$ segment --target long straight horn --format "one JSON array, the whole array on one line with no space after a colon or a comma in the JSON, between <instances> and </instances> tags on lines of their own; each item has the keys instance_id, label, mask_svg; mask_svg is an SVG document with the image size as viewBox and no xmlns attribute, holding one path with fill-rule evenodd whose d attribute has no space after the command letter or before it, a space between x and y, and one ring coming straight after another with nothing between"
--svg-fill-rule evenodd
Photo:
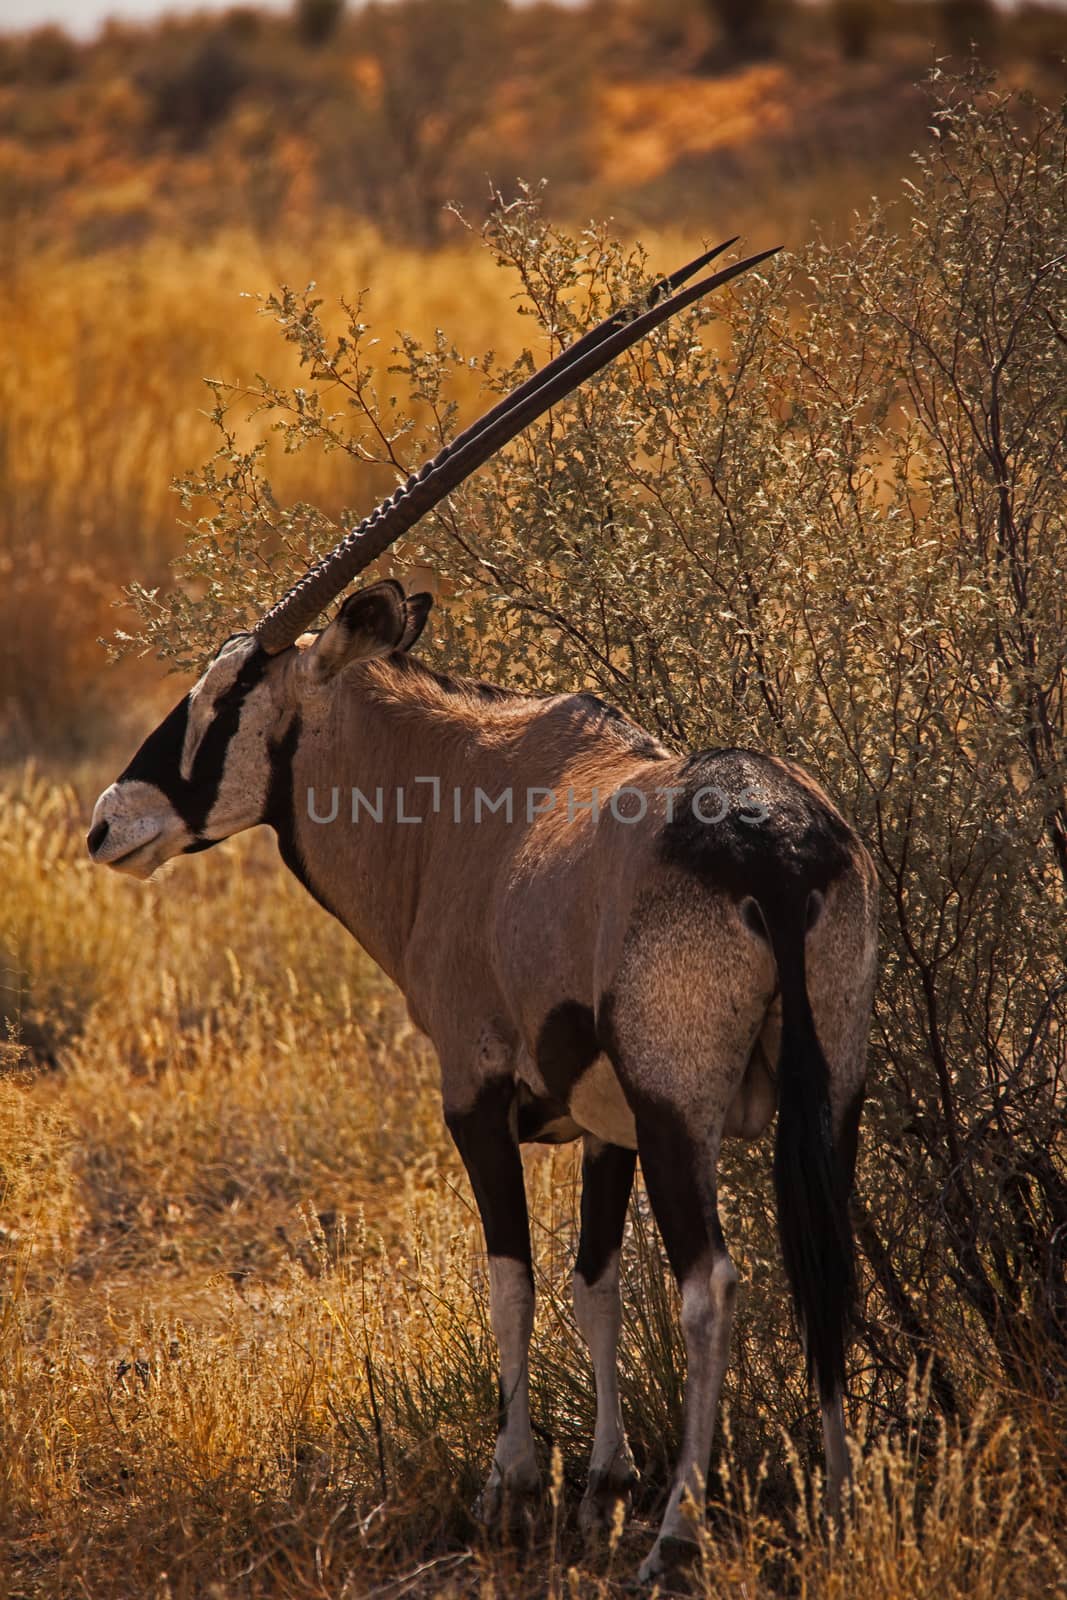
<instances>
[{"instance_id":1,"label":"long straight horn","mask_svg":"<svg viewBox=\"0 0 1067 1600\"><path fill-rule=\"evenodd\" d=\"M601 344L611 333L637 315L642 306L651 308L666 294L678 288L696 273L736 242L737 235L704 253L670 275L660 279L646 292L640 305L623 307L582 336L499 401L487 412L448 444L435 460L442 460L446 452L453 453L465 446L520 402L525 400L560 372L570 367L577 358Z\"/></svg>"},{"instance_id":2,"label":"long straight horn","mask_svg":"<svg viewBox=\"0 0 1067 1600\"><path fill-rule=\"evenodd\" d=\"M771 249L734 264L684 289L674 288L728 246L729 240L656 285L650 295L654 302L644 310L618 311L531 377L444 448L371 513L281 598L254 628L257 639L269 654L288 648L352 579L528 424L669 317L776 253ZM663 288L675 290L663 299Z\"/></svg>"},{"instance_id":3,"label":"long straight horn","mask_svg":"<svg viewBox=\"0 0 1067 1600\"><path fill-rule=\"evenodd\" d=\"M417 486L456 458L458 454L580 358L598 346L639 312L639 307L627 306L615 312L542 367L450 442L356 528L279 600L254 629L263 647L273 654L291 644L340 590L404 530L399 526L384 533L380 520L389 509L411 508L407 498ZM736 242L735 235L653 284L642 301L647 308L655 305ZM335 582L332 563L369 535L373 528L377 538L357 547L363 552L357 564L344 563L347 576ZM418 511L409 526L426 512ZM314 579L314 594L308 591ZM319 600L320 580L323 598Z\"/></svg>"}]
</instances>

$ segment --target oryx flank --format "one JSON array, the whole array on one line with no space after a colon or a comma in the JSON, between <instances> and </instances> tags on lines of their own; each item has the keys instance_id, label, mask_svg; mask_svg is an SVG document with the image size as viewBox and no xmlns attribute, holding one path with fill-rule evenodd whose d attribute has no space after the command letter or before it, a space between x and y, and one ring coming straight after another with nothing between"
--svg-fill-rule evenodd
<instances>
[{"instance_id":1,"label":"oryx flank","mask_svg":"<svg viewBox=\"0 0 1067 1600\"><path fill-rule=\"evenodd\" d=\"M411 657L431 604L388 580L349 595L323 632L304 630L361 569L528 422L672 312L758 261L757 256L678 291L714 250L653 291L646 308L613 316L493 408L348 536L248 633L235 634L97 802L87 843L94 860L144 879L175 854L198 851L258 823L274 828L284 862L397 983L440 1058L445 1118L468 1172L487 1240L492 1319L500 1354L503 1420L481 1506L488 1521L539 1488L528 1406L528 1352L535 1303L520 1143L584 1139L581 1233L574 1280L576 1316L594 1362L598 1412L582 1526L608 1525L636 1479L616 1383L620 1245L637 1156L678 1287L687 1357L684 1437L673 1489L642 1578L649 1581L692 1550L691 1494L703 1490L738 1281L717 1217L716 1165L722 1136L759 1137L779 1109L774 1167L783 1255L821 1404L830 1501L838 1505L848 1470L842 1398L853 1253L846 1204L852 1180L875 971L876 881L868 854L819 786L792 762L734 748L679 757L589 693L538 699L440 676Z\"/></svg>"}]
</instances>

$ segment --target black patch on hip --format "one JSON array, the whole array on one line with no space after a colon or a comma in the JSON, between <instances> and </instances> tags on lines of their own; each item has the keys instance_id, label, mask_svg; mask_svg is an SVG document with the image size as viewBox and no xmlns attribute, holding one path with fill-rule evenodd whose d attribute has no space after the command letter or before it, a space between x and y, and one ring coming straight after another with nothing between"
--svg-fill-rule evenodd
<instances>
[{"instance_id":1,"label":"black patch on hip","mask_svg":"<svg viewBox=\"0 0 1067 1600\"><path fill-rule=\"evenodd\" d=\"M683 793L675 797L672 819L664 825L659 842L660 860L695 875L706 887L728 893L736 902L752 895L766 916L777 897L799 885L822 892L847 869L853 858L854 836L844 819L814 792L805 788L778 761L757 752L730 749L702 752L689 757L680 769L686 781ZM757 816L756 805L767 811L765 819Z\"/></svg>"}]
</instances>

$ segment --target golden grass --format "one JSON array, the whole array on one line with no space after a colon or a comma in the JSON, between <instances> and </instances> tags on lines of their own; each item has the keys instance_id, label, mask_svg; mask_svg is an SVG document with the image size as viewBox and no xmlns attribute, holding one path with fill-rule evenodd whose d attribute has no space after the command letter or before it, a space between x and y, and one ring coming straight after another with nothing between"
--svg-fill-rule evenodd
<instances>
[{"instance_id":1,"label":"golden grass","mask_svg":"<svg viewBox=\"0 0 1067 1600\"><path fill-rule=\"evenodd\" d=\"M0 1536L9 1555L0 1594L121 1596L612 1595L650 1538L676 1430L681 1360L662 1261L642 1204L630 1221L624 1399L646 1476L635 1522L616 1549L584 1554L573 1521L593 1425L589 1370L568 1307L577 1194L573 1149L529 1156L540 1303L534 1360L535 1415L557 1483L523 1553L484 1544L467 1514L492 1451L496 1397L482 1247L465 1179L442 1131L433 1056L409 1026L398 996L274 860L270 839L254 835L175 865L146 887L91 868L80 839L94 774L77 791L28 771L11 775L0 801L0 982L11 1023L0 1084ZM991 1396L965 1438L934 1429L917 1394L908 1436L863 1439L854 1524L837 1545L805 1508L816 1491L794 1458L795 1494L771 1493L740 1436L723 1445L698 1592L709 1596L1036 1597L1067 1581L1057 1439Z\"/></svg>"},{"instance_id":2,"label":"golden grass","mask_svg":"<svg viewBox=\"0 0 1067 1600\"><path fill-rule=\"evenodd\" d=\"M365 311L378 333L383 385L398 328L431 337L435 327L462 328L471 355L493 346L518 348L525 329L510 306L503 276L475 243L427 260L414 251L384 250L372 229L354 228L324 235L312 250L287 250L282 239L265 252L255 235L237 230L197 247L156 239L118 254L73 261L42 258L14 264L0 281L0 735L22 750L84 745L125 697L142 692L152 679L134 664L107 675L96 639L113 633L124 619L113 607L120 582L165 580L166 562L179 549L181 508L169 485L175 474L199 465L215 447L204 377L251 383L256 372L294 382L295 366L270 319L256 315L254 297L286 279L302 285L315 275L331 305L369 289ZM332 511L393 487L381 474L369 485L341 453L310 465L300 456L283 457L277 467L278 490L290 500L313 499ZM472 409L480 397L474 374L465 399Z\"/></svg>"},{"instance_id":3,"label":"golden grass","mask_svg":"<svg viewBox=\"0 0 1067 1600\"><path fill-rule=\"evenodd\" d=\"M302 286L313 277L334 321L341 302L366 294L364 316L375 332L379 384L387 393L399 383L388 371L399 329L428 340L442 327L471 358L493 349L510 358L529 339L530 327L512 302L519 284L497 269L476 236L431 256L384 244L373 228L332 225L297 247L238 228L196 244L156 237L120 252L83 259L44 256L14 261L0 277L0 740L18 752L90 749L123 705L151 690L156 675L127 661L118 674L106 671L97 641L131 620L114 606L122 582L167 582L167 563L180 549L182 509L170 481L206 461L218 441L206 414L214 402L205 377L253 386L259 373L284 386L299 381L295 359L269 316L258 315L255 298L285 281ZM360 469L346 453L284 454L279 445L271 476L282 501L310 500L332 514L390 492L396 480L381 469ZM667 236L650 241L654 265L675 266L693 241ZM474 371L453 392L468 419L486 400ZM242 435L250 442L258 435L254 423Z\"/></svg>"}]
</instances>

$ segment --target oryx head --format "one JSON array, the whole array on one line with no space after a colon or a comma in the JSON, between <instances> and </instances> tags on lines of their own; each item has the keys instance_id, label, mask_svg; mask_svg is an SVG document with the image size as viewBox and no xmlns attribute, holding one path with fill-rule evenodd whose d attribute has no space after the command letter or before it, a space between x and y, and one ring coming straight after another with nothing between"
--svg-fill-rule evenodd
<instances>
[{"instance_id":1,"label":"oryx head","mask_svg":"<svg viewBox=\"0 0 1067 1600\"><path fill-rule=\"evenodd\" d=\"M432 602L429 594L406 595L398 583L388 580L348 596L328 628L270 650L258 632L236 634L224 642L201 678L143 743L119 778L97 799L87 842L94 861L144 879L175 854L196 852L269 818L269 801L280 763L292 755L285 748L286 732L317 711L335 676L351 663L409 649L420 635Z\"/></svg>"},{"instance_id":2,"label":"oryx head","mask_svg":"<svg viewBox=\"0 0 1067 1600\"><path fill-rule=\"evenodd\" d=\"M198 682L142 744L125 771L97 800L87 841L93 860L145 879L175 854L196 852L269 818L272 784L285 742L308 696L318 696L349 663L409 649L420 633L431 601L428 595L405 596L398 583L383 582L349 596L325 631L309 636L304 631L365 567L520 430L667 317L774 253L769 251L739 262L683 290L677 287L735 241L728 240L655 286L645 309L631 307L615 313L521 385L428 462L320 561L248 632L225 640Z\"/></svg>"}]
</instances>

